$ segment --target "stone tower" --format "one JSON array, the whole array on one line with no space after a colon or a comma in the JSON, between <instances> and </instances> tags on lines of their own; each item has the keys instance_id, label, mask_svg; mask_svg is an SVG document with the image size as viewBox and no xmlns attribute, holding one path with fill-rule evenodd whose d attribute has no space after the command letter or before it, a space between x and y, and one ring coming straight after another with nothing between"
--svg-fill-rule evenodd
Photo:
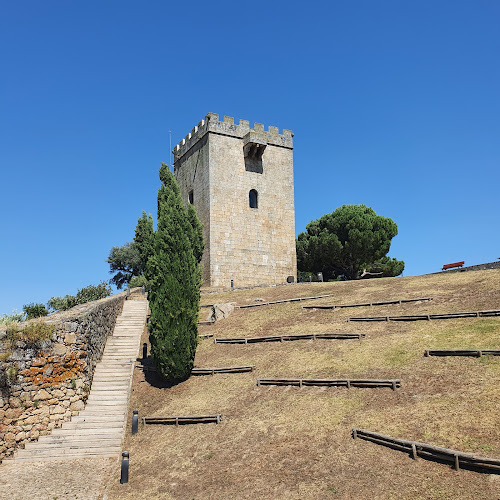
<instances>
[{"instance_id":1,"label":"stone tower","mask_svg":"<svg viewBox=\"0 0 500 500\"><path fill-rule=\"evenodd\" d=\"M251 129L248 121L242 120L236 125L233 118L227 116L220 122L217 114L209 113L174 149L174 170L185 204L192 202L203 225L205 248L202 262L204 286L229 287L233 279L235 287L285 283L290 276L296 277L293 174L293 134L289 129L280 134L278 128L270 126L267 132L262 124L255 123Z\"/></svg>"}]
</instances>

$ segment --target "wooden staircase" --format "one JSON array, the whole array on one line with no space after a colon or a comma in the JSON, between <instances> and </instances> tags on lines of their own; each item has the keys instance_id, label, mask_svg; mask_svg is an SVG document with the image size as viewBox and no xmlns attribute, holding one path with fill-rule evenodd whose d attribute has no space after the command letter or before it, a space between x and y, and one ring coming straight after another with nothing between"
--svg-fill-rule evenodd
<instances>
[{"instance_id":1,"label":"wooden staircase","mask_svg":"<svg viewBox=\"0 0 500 500\"><path fill-rule=\"evenodd\" d=\"M15 462L28 462L60 460L91 457L120 457L128 410L128 403L135 361L138 356L141 336L145 325L148 302L144 300L126 300L122 312L118 318L112 335L108 338L102 358L98 363L95 370L91 389L86 406L79 414L63 424L61 428L54 429L50 435L41 436L38 441L28 443L25 448L17 451L10 461Z\"/></svg>"}]
</instances>

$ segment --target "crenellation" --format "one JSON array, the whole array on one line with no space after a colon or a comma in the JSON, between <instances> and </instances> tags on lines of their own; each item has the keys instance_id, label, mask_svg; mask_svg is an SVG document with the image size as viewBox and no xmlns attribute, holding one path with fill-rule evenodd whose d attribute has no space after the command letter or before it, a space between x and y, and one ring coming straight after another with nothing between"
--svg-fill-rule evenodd
<instances>
[{"instance_id":1,"label":"crenellation","mask_svg":"<svg viewBox=\"0 0 500 500\"><path fill-rule=\"evenodd\" d=\"M207 113L204 119L199 122L190 133L175 146L173 150L175 164L182 156L208 133L213 133L226 135L243 139L251 132L260 138L259 142L292 149L293 147L293 134L291 130L283 129L283 134L279 135L279 128L274 126L269 126L267 132L263 124L255 122L253 128L250 128L250 122L247 120L240 119L237 125L234 122L234 117L224 116L223 121L219 121L219 115L215 113Z\"/></svg>"}]
</instances>

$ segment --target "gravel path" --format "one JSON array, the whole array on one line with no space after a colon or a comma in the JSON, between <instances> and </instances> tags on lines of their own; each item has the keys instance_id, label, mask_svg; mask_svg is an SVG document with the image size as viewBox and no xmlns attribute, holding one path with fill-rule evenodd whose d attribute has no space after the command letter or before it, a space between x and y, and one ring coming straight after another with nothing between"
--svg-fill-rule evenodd
<instances>
[{"instance_id":1,"label":"gravel path","mask_svg":"<svg viewBox=\"0 0 500 500\"><path fill-rule=\"evenodd\" d=\"M0 463L0 500L25 500L29 499L46 500L64 500L68 499L77 500L104 500L108 497L105 493L106 485L112 481L119 481L120 471L120 460L108 458L97 458L95 459L78 459L62 461L19 463L9 462Z\"/></svg>"}]
</instances>

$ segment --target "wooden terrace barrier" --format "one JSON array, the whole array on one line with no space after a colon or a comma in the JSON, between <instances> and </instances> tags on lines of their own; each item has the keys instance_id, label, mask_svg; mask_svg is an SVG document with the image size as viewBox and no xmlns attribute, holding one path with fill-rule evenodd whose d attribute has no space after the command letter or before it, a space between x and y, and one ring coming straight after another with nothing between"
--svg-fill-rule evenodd
<instances>
[{"instance_id":1,"label":"wooden terrace barrier","mask_svg":"<svg viewBox=\"0 0 500 500\"><path fill-rule=\"evenodd\" d=\"M500 350L459 350L453 349L455 350L425 350L424 356L470 356L480 357L486 355L500 356Z\"/></svg>"},{"instance_id":2,"label":"wooden terrace barrier","mask_svg":"<svg viewBox=\"0 0 500 500\"><path fill-rule=\"evenodd\" d=\"M411 321L428 320L445 319L466 318L489 317L500 316L500 310L485 310L487 311L463 312L452 313L432 314L412 315L390 316L355 317L349 317L346 321L359 321L357 322L366 321L364 322L373 321Z\"/></svg>"},{"instance_id":3,"label":"wooden terrace barrier","mask_svg":"<svg viewBox=\"0 0 500 500\"><path fill-rule=\"evenodd\" d=\"M208 333L206 334L198 334L198 338L209 338L214 337L214 334L212 333Z\"/></svg>"},{"instance_id":4,"label":"wooden terrace barrier","mask_svg":"<svg viewBox=\"0 0 500 500\"><path fill-rule=\"evenodd\" d=\"M251 372L256 369L256 365L246 365L248 366L227 367L211 368L193 367L190 375L209 375L229 373L238 373ZM156 372L157 370L154 366L144 365L136 365L136 368L144 371L145 372Z\"/></svg>"},{"instance_id":5,"label":"wooden terrace barrier","mask_svg":"<svg viewBox=\"0 0 500 500\"><path fill-rule=\"evenodd\" d=\"M388 305L408 303L413 302L424 301L428 301L432 300L432 297L424 297L426 298L404 299L399 299L388 301L372 302L352 304L346 304L324 305L318 305L302 306L303 309L338 309L345 308L362 307L375 306Z\"/></svg>"},{"instance_id":6,"label":"wooden terrace barrier","mask_svg":"<svg viewBox=\"0 0 500 500\"><path fill-rule=\"evenodd\" d=\"M210 368L200 368L194 367L191 372L192 375L209 375L229 373L238 373L251 372L256 369L256 365L249 365L247 366L230 367Z\"/></svg>"},{"instance_id":7,"label":"wooden terrace barrier","mask_svg":"<svg viewBox=\"0 0 500 500\"><path fill-rule=\"evenodd\" d=\"M202 423L220 423L223 417L219 414L214 414L212 415L205 415L183 416L169 416L147 417L142 417L142 424L148 424L179 425L193 424Z\"/></svg>"},{"instance_id":8,"label":"wooden terrace barrier","mask_svg":"<svg viewBox=\"0 0 500 500\"><path fill-rule=\"evenodd\" d=\"M239 309L256 307L265 306L283 303L309 300L313 300L330 297L333 295L331 294L327 294L325 295L314 296L308 297L299 297L288 299L284 299L275 301L261 302L252 304L248 304L236 305L235 308Z\"/></svg>"},{"instance_id":9,"label":"wooden terrace barrier","mask_svg":"<svg viewBox=\"0 0 500 500\"><path fill-rule=\"evenodd\" d=\"M359 438L369 441L401 451L409 453L412 458L416 460L419 457L432 460L443 461L447 463L451 463L457 471L460 467L485 470L489 472L500 473L500 459L495 459L482 457L450 449L434 446L424 443L394 438L377 433L357 428L352 428L352 436L354 439Z\"/></svg>"},{"instance_id":10,"label":"wooden terrace barrier","mask_svg":"<svg viewBox=\"0 0 500 500\"><path fill-rule=\"evenodd\" d=\"M269 379L257 379L257 386L265 385L292 386L299 386L297 387L310 386L337 387L361 387L365 388L388 387L392 388L394 390L401 387L401 383L400 380L377 379L307 379L289 378Z\"/></svg>"},{"instance_id":11,"label":"wooden terrace barrier","mask_svg":"<svg viewBox=\"0 0 500 500\"><path fill-rule=\"evenodd\" d=\"M333 339L356 339L360 340L365 337L365 334L357 333L313 333L309 334L281 335L242 338L214 338L214 343L219 344L245 344L263 342L278 342L298 340Z\"/></svg>"}]
</instances>

